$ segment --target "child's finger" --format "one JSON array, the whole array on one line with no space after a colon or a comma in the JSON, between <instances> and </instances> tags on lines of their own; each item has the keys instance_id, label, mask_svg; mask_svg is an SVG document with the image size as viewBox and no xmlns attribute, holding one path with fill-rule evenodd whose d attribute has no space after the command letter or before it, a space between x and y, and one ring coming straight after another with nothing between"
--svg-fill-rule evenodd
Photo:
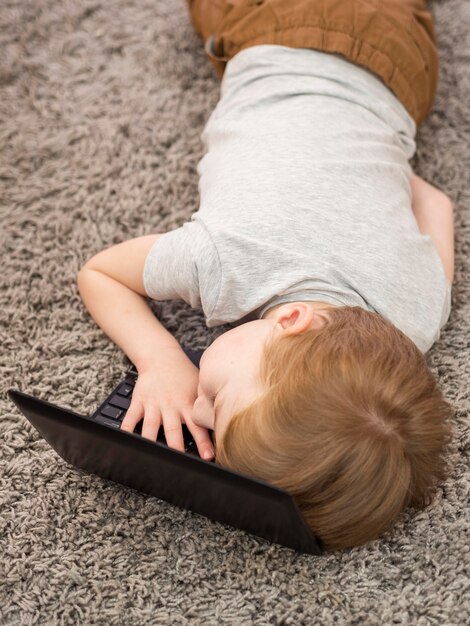
<instances>
[{"instance_id":1,"label":"child's finger","mask_svg":"<svg viewBox=\"0 0 470 626\"><path fill-rule=\"evenodd\" d=\"M214 450L211 438L207 429L203 427L197 425L190 419L186 419L186 424L192 435L194 439L198 449L199 454L203 459L208 460L214 457ZM209 457L204 455L209 452Z\"/></svg>"},{"instance_id":2,"label":"child's finger","mask_svg":"<svg viewBox=\"0 0 470 626\"><path fill-rule=\"evenodd\" d=\"M146 406L144 418L141 435L146 438L156 441L158 433L161 423L161 418L160 411L158 408L150 406Z\"/></svg>"},{"instance_id":3,"label":"child's finger","mask_svg":"<svg viewBox=\"0 0 470 626\"><path fill-rule=\"evenodd\" d=\"M143 406L138 400L133 398L129 407L121 424L121 429L129 432L133 432L136 425L142 417L143 413Z\"/></svg>"},{"instance_id":4,"label":"child's finger","mask_svg":"<svg viewBox=\"0 0 470 626\"><path fill-rule=\"evenodd\" d=\"M162 411L164 431L166 442L168 446L184 453L185 448L182 427L182 420L177 410L173 408L167 408Z\"/></svg>"}]
</instances>

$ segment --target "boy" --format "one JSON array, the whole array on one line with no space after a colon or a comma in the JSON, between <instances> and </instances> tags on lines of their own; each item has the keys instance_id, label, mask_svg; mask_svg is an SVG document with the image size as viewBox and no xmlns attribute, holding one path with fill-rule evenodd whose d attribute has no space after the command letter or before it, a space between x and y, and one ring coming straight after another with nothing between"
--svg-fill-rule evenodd
<instances>
[{"instance_id":1,"label":"boy","mask_svg":"<svg viewBox=\"0 0 470 626\"><path fill-rule=\"evenodd\" d=\"M168 445L183 451L181 422L188 426L204 459L214 456L209 430L214 430L217 462L275 484L293 493L309 525L328 549L342 548L372 540L388 528L405 506L425 506L435 482L444 478L449 408L422 356L435 342L450 313L453 272L453 206L445 194L413 174L408 162L415 152L415 131L432 105L437 78L438 60L431 18L422 1L372 3L365 0L295 0L288 3L281 0L195 0L189 2L193 22L222 81L221 97L202 133L206 153L199 163L201 207L183 226L167 233L135 238L98 253L84 265L78 276L79 291L93 318L137 366L139 377L122 428L131 432L143 416L142 435L155 440L162 423ZM204 311L208 327L230 322L238 325L216 339L202 356L199 372L149 309L145 296L163 300L180 298Z\"/></svg>"}]
</instances>

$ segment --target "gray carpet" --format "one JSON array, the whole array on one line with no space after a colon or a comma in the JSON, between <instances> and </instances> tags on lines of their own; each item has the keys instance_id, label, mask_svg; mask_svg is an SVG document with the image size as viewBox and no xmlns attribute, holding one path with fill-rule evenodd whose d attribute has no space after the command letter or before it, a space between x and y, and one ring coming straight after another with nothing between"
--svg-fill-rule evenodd
<instances>
[{"instance_id":1,"label":"gray carpet","mask_svg":"<svg viewBox=\"0 0 470 626\"><path fill-rule=\"evenodd\" d=\"M197 164L203 153L199 134L218 99L219 82L192 27L184 0L110 0L106 1L2 0L0 7L0 106L1 296L0 623L60 625L227 624L386 624L441 625L469 623L468 458L470 285L468 279L470 251L470 0L445 0L432 3L442 63L438 93L433 110L418 134L418 150L413 162L416 172L448 193L455 203L456 269L450 321L427 357L454 409L455 435L451 452L452 473L431 506L415 516L405 512L392 532L366 546L320 557L303 555L72 468L55 454L10 402L5 392L12 387L84 413L91 413L120 379L129 362L93 321L81 302L75 280L78 269L93 254L122 240L179 226L198 208ZM163 324L185 345L201 350L228 327L207 330L202 313L180 301L152 304Z\"/></svg>"}]
</instances>

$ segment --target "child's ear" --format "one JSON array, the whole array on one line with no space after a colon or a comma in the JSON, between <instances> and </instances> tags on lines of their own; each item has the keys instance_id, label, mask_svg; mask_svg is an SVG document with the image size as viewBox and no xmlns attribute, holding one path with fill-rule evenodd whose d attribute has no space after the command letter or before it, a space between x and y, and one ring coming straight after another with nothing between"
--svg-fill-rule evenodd
<instances>
[{"instance_id":1,"label":"child's ear","mask_svg":"<svg viewBox=\"0 0 470 626\"><path fill-rule=\"evenodd\" d=\"M313 328L317 329L322 327L327 320L326 316L323 312L315 311L306 303L296 303L285 308L279 316L278 320L287 335L301 333Z\"/></svg>"}]
</instances>

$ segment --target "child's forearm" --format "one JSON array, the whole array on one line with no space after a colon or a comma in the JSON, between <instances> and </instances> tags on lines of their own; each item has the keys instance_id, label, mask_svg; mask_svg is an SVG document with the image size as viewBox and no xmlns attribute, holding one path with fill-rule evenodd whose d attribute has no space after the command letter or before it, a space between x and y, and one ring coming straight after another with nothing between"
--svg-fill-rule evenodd
<instances>
[{"instance_id":1,"label":"child's forearm","mask_svg":"<svg viewBox=\"0 0 470 626\"><path fill-rule=\"evenodd\" d=\"M430 235L438 252L442 262L445 273L450 283L454 281L454 226L453 205L451 199L443 192L414 174L411 180L412 196L412 208L419 230L424 234Z\"/></svg>"},{"instance_id":2,"label":"child's forearm","mask_svg":"<svg viewBox=\"0 0 470 626\"><path fill-rule=\"evenodd\" d=\"M116 280L97 270L82 268L77 276L77 285L84 304L95 321L108 336L121 348L136 367L139 372L159 359L165 351L174 350L182 350L180 345L170 332L165 329L152 312L145 298Z\"/></svg>"},{"instance_id":3,"label":"child's forearm","mask_svg":"<svg viewBox=\"0 0 470 626\"><path fill-rule=\"evenodd\" d=\"M413 207L418 205L429 204L430 202L449 201L450 203L450 199L443 191L432 185L417 175L413 173L410 182L412 194L412 203Z\"/></svg>"}]
</instances>

